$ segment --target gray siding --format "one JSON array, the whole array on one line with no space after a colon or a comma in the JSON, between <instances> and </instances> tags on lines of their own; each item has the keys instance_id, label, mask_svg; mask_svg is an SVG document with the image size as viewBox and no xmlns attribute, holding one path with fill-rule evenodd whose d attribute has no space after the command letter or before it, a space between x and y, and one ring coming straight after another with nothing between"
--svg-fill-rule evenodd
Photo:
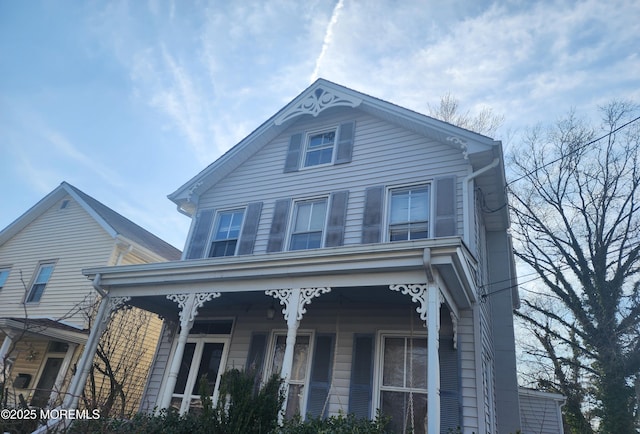
<instances>
[{"instance_id":1,"label":"gray siding","mask_svg":"<svg viewBox=\"0 0 640 434\"><path fill-rule=\"evenodd\" d=\"M557 395L548 394L544 394L540 392L521 392L519 396L520 400L520 414L522 426L522 434L563 434L563 428L560 407L560 402Z\"/></svg>"},{"instance_id":2,"label":"gray siding","mask_svg":"<svg viewBox=\"0 0 640 434\"><path fill-rule=\"evenodd\" d=\"M462 153L448 145L432 141L409 131L355 110L334 110L314 118L302 118L249 159L210 191L202 195L199 202L199 207L221 209L242 206L257 200L264 201L254 252L258 254L266 252L267 239L275 200L285 198L305 198L328 194L335 191L349 189L349 200L346 219L345 244L359 244L361 239L361 226L365 188L374 185L390 186L430 181L439 176L457 175L457 233L462 234L462 204L460 179L467 174L468 162L463 159ZM307 168L291 173L283 173L290 135L318 128L336 126L345 121L355 121L355 136L352 162L346 164Z\"/></svg>"}]
</instances>

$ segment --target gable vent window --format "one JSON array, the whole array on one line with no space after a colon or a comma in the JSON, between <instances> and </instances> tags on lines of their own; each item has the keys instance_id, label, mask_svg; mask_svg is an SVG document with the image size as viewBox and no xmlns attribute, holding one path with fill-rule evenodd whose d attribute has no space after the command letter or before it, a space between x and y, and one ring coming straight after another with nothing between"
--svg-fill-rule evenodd
<instances>
[{"instance_id":1,"label":"gable vent window","mask_svg":"<svg viewBox=\"0 0 640 434\"><path fill-rule=\"evenodd\" d=\"M333 164L337 165L351 162L353 153L355 126L355 121L340 124L339 126L325 129L293 134L290 138L285 163L284 172L295 172L301 168L320 166Z\"/></svg>"},{"instance_id":2,"label":"gable vent window","mask_svg":"<svg viewBox=\"0 0 640 434\"><path fill-rule=\"evenodd\" d=\"M67 209L69 205L70 201L68 200L63 200L60 205L59 209L62 210Z\"/></svg>"},{"instance_id":3,"label":"gable vent window","mask_svg":"<svg viewBox=\"0 0 640 434\"><path fill-rule=\"evenodd\" d=\"M2 290L5 285L5 284L10 272L10 269L8 268L0 268L0 290Z\"/></svg>"}]
</instances>

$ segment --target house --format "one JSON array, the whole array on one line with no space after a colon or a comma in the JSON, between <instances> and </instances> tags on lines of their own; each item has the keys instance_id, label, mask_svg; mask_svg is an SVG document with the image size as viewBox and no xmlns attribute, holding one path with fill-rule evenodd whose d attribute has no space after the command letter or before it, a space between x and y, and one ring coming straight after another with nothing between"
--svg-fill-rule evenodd
<instances>
[{"instance_id":1,"label":"house","mask_svg":"<svg viewBox=\"0 0 640 434\"><path fill-rule=\"evenodd\" d=\"M43 407L56 405L65 398L79 397L85 382L70 384L73 370L78 364L80 355L89 335L89 328L98 294L82 274L82 268L89 267L155 262L180 259L180 251L156 237L68 183L62 182L58 187L0 232L0 357L3 390L9 390L8 405L16 405L21 398L28 405ZM108 335L139 320L141 314L151 319L144 322L136 332L126 331L131 348L146 348L136 360L138 379L117 377L125 383L125 391L131 400L128 404L137 407L162 324L156 316L144 312L126 311L115 315ZM90 377L95 397L109 387L106 378L96 373ZM112 348L113 368L121 360L123 345ZM104 341L103 349L110 344ZM134 344L134 337L140 341Z\"/></svg>"},{"instance_id":2,"label":"house","mask_svg":"<svg viewBox=\"0 0 640 434\"><path fill-rule=\"evenodd\" d=\"M160 314L166 321L142 402L142 410L173 407L185 412L200 405L196 380L205 373L215 397L221 372L234 367L258 370L264 376L278 372L287 382L286 415L334 415L341 411L372 418L378 409L392 418L395 431L450 432L460 426L464 433L516 432L520 427L512 312L519 304L511 242L501 143L320 78L225 154L168 196L192 221L182 261L128 266L87 268L83 273L111 297L130 297L130 304Z\"/></svg>"},{"instance_id":3,"label":"house","mask_svg":"<svg viewBox=\"0 0 640 434\"><path fill-rule=\"evenodd\" d=\"M520 410L520 414L522 427L521 434L563 434L564 430L562 414L561 410L567 399L561 394L553 393L521 387L519 390Z\"/></svg>"}]
</instances>

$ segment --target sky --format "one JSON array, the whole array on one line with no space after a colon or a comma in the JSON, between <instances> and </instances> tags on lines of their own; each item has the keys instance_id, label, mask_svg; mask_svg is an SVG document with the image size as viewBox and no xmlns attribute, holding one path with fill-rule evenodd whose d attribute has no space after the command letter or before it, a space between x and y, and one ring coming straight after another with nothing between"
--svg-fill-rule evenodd
<instances>
[{"instance_id":1,"label":"sky","mask_svg":"<svg viewBox=\"0 0 640 434\"><path fill-rule=\"evenodd\" d=\"M551 124L571 109L590 117L599 105L623 97L640 103L640 3L636 0L585 1L357 0L235 0L118 0L114 1L38 0L22 1L0 0L0 180L3 202L0 208L0 229L8 225L64 181L71 184L182 250L190 222L166 196L179 188L320 77L425 114L449 92L472 114L487 106L506 119L496 136L507 149L517 147L519 133L536 124Z\"/></svg>"}]
</instances>

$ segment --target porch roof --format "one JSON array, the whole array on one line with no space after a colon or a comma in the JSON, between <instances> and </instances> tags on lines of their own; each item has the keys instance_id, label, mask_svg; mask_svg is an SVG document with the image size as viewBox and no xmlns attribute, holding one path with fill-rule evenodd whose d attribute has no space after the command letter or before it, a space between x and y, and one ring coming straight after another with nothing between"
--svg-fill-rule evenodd
<instances>
[{"instance_id":1,"label":"porch roof","mask_svg":"<svg viewBox=\"0 0 640 434\"><path fill-rule=\"evenodd\" d=\"M83 269L84 274L114 296L144 297L196 292L218 292L225 293L301 287L344 287L384 285L399 283L424 283L428 281L428 275L433 274L443 282L459 308L469 307L477 298L474 276L475 260L459 237L443 238L402 242L347 246L301 251L169 262Z\"/></svg>"}]
</instances>

